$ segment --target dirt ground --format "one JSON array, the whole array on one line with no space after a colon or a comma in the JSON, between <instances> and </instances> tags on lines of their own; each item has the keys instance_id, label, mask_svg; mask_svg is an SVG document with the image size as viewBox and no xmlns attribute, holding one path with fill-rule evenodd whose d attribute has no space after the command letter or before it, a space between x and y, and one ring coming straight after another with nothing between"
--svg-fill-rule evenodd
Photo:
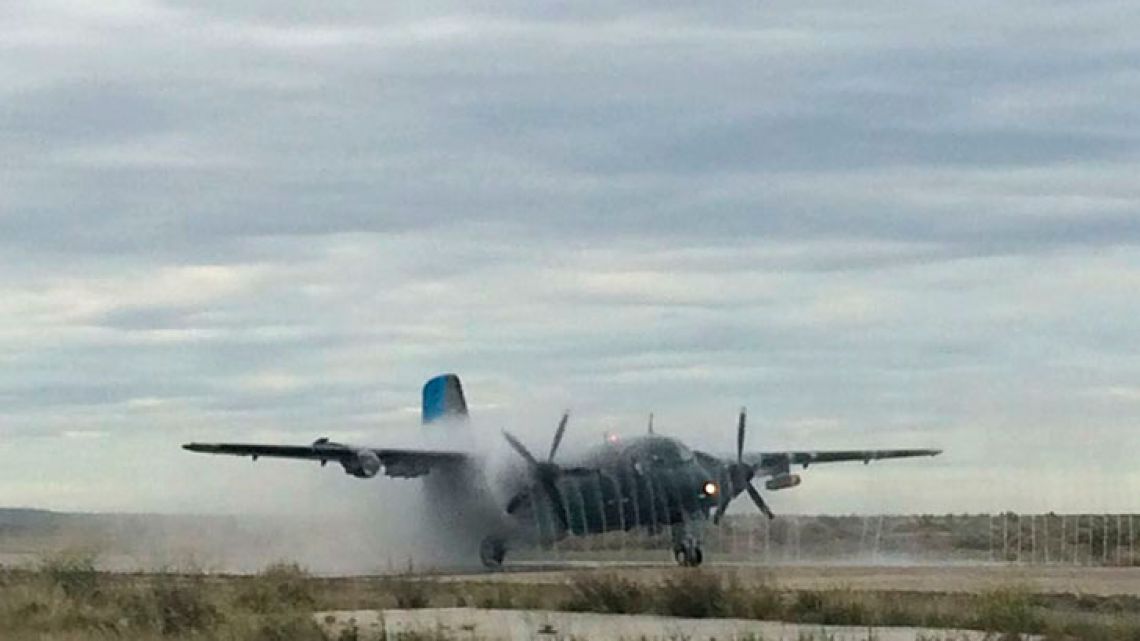
<instances>
[{"instance_id":1,"label":"dirt ground","mask_svg":"<svg viewBox=\"0 0 1140 641\"><path fill-rule=\"evenodd\" d=\"M714 564L709 567L719 572L732 573L743 583L771 582L787 589L813 589L846 588L857 590L894 590L932 592L980 592L1001 587L1019 586L1038 593L1057 594L1089 594L1105 596L1120 595L1140 596L1140 568L1120 568L992 565L986 566L839 566L807 565L761 566ZM630 578L647 582L661 581L673 568L666 566L602 565L589 568L522 568L481 575L446 575L438 578L442 581L478 581L526 584L554 584L566 582L572 573L606 568Z\"/></svg>"}]
</instances>

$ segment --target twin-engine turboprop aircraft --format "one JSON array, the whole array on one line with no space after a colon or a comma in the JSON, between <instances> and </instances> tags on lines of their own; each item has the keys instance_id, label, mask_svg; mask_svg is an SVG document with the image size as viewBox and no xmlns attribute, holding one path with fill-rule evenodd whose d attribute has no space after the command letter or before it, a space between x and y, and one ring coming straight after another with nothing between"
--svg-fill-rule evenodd
<instances>
[{"instance_id":1,"label":"twin-engine turboprop aircraft","mask_svg":"<svg viewBox=\"0 0 1140 641\"><path fill-rule=\"evenodd\" d=\"M387 476L405 478L424 476L432 505L447 511L447 525L482 539L480 557L486 567L499 568L510 545L525 542L548 545L571 534L586 535L640 528L654 532L671 529L674 557L680 565L697 566L703 561L701 543L707 522L719 523L731 501L744 492L769 520L775 517L752 480L767 477L764 486L772 492L800 485L801 477L791 472L792 466L845 461L862 461L936 455L942 451L933 449L765 452L745 452L746 417L743 408L739 416L735 456L724 457L689 449L680 440L651 433L627 440L611 439L571 463L555 462L569 417L562 415L547 456L540 460L514 436L504 431L504 437L523 463L501 475L492 475L478 456L458 451L358 447L319 439L308 445L217 444L191 443L182 447L195 452L260 457L280 457L339 463L349 475L368 479L383 471ZM466 418L467 408L458 376L447 374L430 379L423 388L423 423ZM505 494L486 491L495 482L505 486Z\"/></svg>"}]
</instances>

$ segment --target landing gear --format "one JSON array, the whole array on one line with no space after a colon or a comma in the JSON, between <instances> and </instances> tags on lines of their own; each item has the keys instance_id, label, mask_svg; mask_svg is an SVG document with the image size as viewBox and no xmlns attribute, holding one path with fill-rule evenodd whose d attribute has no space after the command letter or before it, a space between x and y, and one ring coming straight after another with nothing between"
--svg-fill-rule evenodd
<instances>
[{"instance_id":1,"label":"landing gear","mask_svg":"<svg viewBox=\"0 0 1140 641\"><path fill-rule=\"evenodd\" d=\"M674 557L678 564L684 567L696 567L701 565L703 561L703 554L700 542L703 522L691 520L684 523L673 525L672 533Z\"/></svg>"},{"instance_id":2,"label":"landing gear","mask_svg":"<svg viewBox=\"0 0 1140 641\"><path fill-rule=\"evenodd\" d=\"M492 536L487 536L482 541L480 547L480 558L485 568L492 570L497 570L501 568L506 552L506 545L504 540L498 537Z\"/></svg>"},{"instance_id":3,"label":"landing gear","mask_svg":"<svg viewBox=\"0 0 1140 641\"><path fill-rule=\"evenodd\" d=\"M703 561L703 553L699 543L691 540L685 544L677 545L674 546L674 556L678 564L683 567L697 567L701 565Z\"/></svg>"}]
</instances>

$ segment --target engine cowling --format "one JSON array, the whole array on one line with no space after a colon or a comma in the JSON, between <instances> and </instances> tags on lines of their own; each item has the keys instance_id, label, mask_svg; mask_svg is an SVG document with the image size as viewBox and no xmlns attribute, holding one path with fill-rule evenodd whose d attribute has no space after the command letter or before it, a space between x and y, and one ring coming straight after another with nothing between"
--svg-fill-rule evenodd
<instances>
[{"instance_id":1,"label":"engine cowling","mask_svg":"<svg viewBox=\"0 0 1140 641\"><path fill-rule=\"evenodd\" d=\"M795 487L801 483L801 479L799 475L795 474L780 474L766 481L765 486L768 490L775 491Z\"/></svg>"},{"instance_id":2,"label":"engine cowling","mask_svg":"<svg viewBox=\"0 0 1140 641\"><path fill-rule=\"evenodd\" d=\"M355 451L352 456L343 458L342 464L347 474L360 478L370 478L375 476L380 470L382 466L379 458L373 451L365 449Z\"/></svg>"}]
</instances>

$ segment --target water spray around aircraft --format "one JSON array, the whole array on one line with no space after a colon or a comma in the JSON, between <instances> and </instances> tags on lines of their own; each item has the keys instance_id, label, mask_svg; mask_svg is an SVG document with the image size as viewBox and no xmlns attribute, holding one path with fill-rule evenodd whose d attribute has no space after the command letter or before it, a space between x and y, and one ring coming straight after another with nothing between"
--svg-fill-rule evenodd
<instances>
[{"instance_id":1,"label":"water spray around aircraft","mask_svg":"<svg viewBox=\"0 0 1140 641\"><path fill-rule=\"evenodd\" d=\"M472 453L442 449L416 449L354 446L321 438L308 445L285 445L230 443L190 443L182 446L192 452L258 457L277 457L339 463L347 474L366 480L380 474L400 478L424 477L427 500L450 516L447 526L480 543L480 559L489 569L501 566L510 547L523 543L548 546L569 535L583 536L638 529L654 532L671 531L674 557L680 565L697 566L703 562L702 542L708 524L719 524L732 500L744 492L769 520L776 517L752 481L764 477L767 491L779 491L800 485L801 477L791 472L792 466L845 461L864 461L938 455L939 449L914 449L763 452L745 450L747 415L742 407L738 418L735 456L726 457L691 449L678 439L655 434L651 415L647 434L632 439L610 439L576 459L560 464L557 456L569 423L569 413L564 413L556 427L547 456L540 460L513 434L503 431L504 440L519 457L505 463L507 470L492 469L486 458ZM425 425L447 420L466 421L468 410L459 378L451 373L431 378L423 388L422 418ZM486 491L493 485L501 485L498 492Z\"/></svg>"}]
</instances>

